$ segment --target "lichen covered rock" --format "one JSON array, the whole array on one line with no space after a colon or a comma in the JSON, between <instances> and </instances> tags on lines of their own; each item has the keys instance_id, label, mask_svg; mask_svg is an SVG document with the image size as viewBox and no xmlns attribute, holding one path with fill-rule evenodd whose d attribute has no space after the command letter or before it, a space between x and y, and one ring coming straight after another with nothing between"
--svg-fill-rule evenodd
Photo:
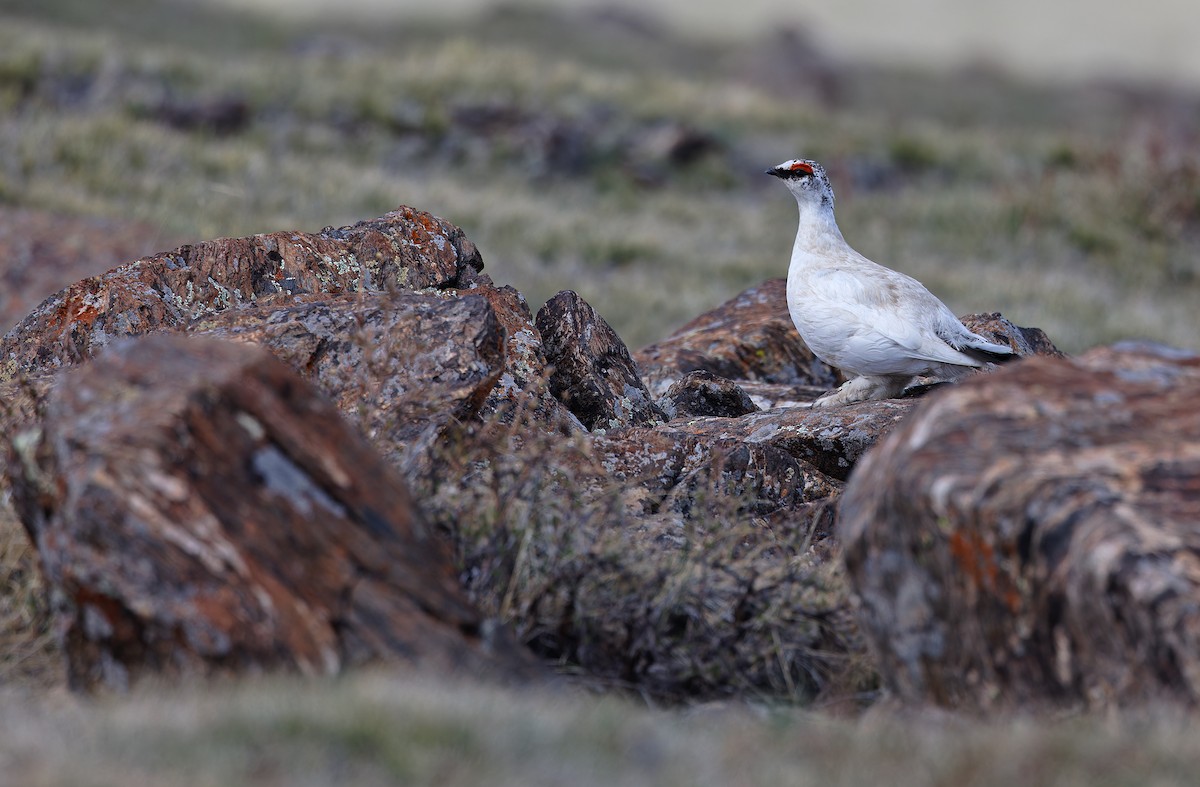
<instances>
[{"instance_id":1,"label":"lichen covered rock","mask_svg":"<svg viewBox=\"0 0 1200 787\"><path fill-rule=\"evenodd\" d=\"M1200 703L1200 408L1200 357L1149 345L1101 348L1074 360L1036 358L947 389L926 401L861 460L841 499L839 532L853 584L861 600L861 621L887 685L903 700L969 708L1048 704L1102 706L1165 699Z\"/></svg>"}]
</instances>

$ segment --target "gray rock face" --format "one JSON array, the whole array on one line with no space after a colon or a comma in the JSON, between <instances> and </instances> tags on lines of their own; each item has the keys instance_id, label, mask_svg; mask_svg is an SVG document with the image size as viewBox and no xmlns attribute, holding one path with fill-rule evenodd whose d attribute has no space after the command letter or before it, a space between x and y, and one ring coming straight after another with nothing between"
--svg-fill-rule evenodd
<instances>
[{"instance_id":1,"label":"gray rock face","mask_svg":"<svg viewBox=\"0 0 1200 787\"><path fill-rule=\"evenodd\" d=\"M1142 346L1097 349L1075 360L1037 358L954 386L928 399L861 460L841 500L839 529L852 582L862 601L861 621L888 686L903 700L980 708L1028 703L1100 706L1167 698L1194 704L1200 700L1200 402L1200 356Z\"/></svg>"}]
</instances>

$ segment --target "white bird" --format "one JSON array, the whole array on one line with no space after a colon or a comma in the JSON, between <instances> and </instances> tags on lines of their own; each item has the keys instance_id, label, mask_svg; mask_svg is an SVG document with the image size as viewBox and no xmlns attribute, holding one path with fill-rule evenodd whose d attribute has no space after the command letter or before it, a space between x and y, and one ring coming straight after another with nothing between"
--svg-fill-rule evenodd
<instances>
[{"instance_id":1,"label":"white bird","mask_svg":"<svg viewBox=\"0 0 1200 787\"><path fill-rule=\"evenodd\" d=\"M967 329L950 309L915 279L872 262L847 245L835 220L833 191L823 167L813 160L792 159L765 172L781 179L798 201L799 225L787 276L787 299L790 315L803 340L819 359L841 370L852 379L813 402L815 408L898 396L917 375L953 381L974 369L1016 358L1011 347L994 343Z\"/></svg>"}]
</instances>

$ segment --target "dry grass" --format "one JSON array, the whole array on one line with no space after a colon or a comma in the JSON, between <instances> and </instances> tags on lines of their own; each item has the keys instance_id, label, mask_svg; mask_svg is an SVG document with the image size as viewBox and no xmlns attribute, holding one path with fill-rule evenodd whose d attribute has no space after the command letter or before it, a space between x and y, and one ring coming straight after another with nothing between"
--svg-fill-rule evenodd
<instances>
[{"instance_id":1,"label":"dry grass","mask_svg":"<svg viewBox=\"0 0 1200 787\"><path fill-rule=\"evenodd\" d=\"M829 525L821 511L772 524L749 514L745 499L712 485L723 483L718 467L693 495L688 518L666 509L649 516L641 512L659 507L638 494L642 484L613 481L585 439L544 429L526 412L467 426L440 447L429 474L411 479L423 512L455 541L466 587L485 614L507 623L541 657L592 686L636 693L657 703L688 704L723 697L756 697L770 702L858 704L873 696L876 681L851 616L846 578L834 547L814 537L814 528Z\"/></svg>"},{"instance_id":2,"label":"dry grass","mask_svg":"<svg viewBox=\"0 0 1200 787\"><path fill-rule=\"evenodd\" d=\"M48 598L36 564L37 556L7 501L0 499L0 687L40 690L60 684L63 678L60 656L51 628Z\"/></svg>"}]
</instances>

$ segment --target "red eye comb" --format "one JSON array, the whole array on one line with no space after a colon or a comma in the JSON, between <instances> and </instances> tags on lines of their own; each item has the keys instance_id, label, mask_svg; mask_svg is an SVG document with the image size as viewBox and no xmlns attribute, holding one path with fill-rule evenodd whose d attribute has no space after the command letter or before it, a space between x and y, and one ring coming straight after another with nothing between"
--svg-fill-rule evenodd
<instances>
[{"instance_id":1,"label":"red eye comb","mask_svg":"<svg viewBox=\"0 0 1200 787\"><path fill-rule=\"evenodd\" d=\"M811 165L803 162L795 162L790 166L790 170L794 172L801 171L810 174L815 174Z\"/></svg>"}]
</instances>

